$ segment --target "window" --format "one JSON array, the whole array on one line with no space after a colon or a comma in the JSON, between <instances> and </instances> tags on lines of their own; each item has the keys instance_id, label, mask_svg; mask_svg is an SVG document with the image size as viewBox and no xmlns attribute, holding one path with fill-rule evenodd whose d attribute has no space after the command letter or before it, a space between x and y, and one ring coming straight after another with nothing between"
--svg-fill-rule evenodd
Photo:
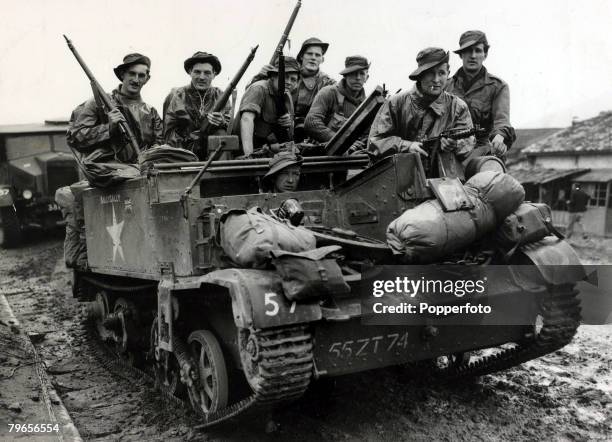
<instances>
[{"instance_id":1,"label":"window","mask_svg":"<svg viewBox=\"0 0 612 442\"><path fill-rule=\"evenodd\" d=\"M593 182L589 183L582 183L581 186L582 190L590 196L590 199L588 205L590 207L606 207L607 187L608 183L596 183Z\"/></svg>"},{"instance_id":2,"label":"window","mask_svg":"<svg viewBox=\"0 0 612 442\"><path fill-rule=\"evenodd\" d=\"M49 152L51 150L49 134L37 135L31 135L19 135L6 137L5 144L7 159L12 160L19 158L35 155L41 153Z\"/></svg>"}]
</instances>

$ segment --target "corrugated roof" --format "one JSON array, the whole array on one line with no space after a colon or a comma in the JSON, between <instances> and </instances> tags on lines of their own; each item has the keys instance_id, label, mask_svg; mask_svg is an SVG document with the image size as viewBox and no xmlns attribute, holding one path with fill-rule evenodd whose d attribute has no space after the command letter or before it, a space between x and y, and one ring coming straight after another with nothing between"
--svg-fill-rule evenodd
<instances>
[{"instance_id":1,"label":"corrugated roof","mask_svg":"<svg viewBox=\"0 0 612 442\"><path fill-rule=\"evenodd\" d=\"M0 134L14 134L39 133L43 132L52 133L65 133L68 128L68 124L63 123L59 124L54 124L34 123L32 124L24 124L4 125L0 125Z\"/></svg>"},{"instance_id":2,"label":"corrugated roof","mask_svg":"<svg viewBox=\"0 0 612 442\"><path fill-rule=\"evenodd\" d=\"M532 168L527 169L521 169L509 170L509 173L522 184L543 184L563 178L584 173L589 171L589 169L579 168L581 169L566 169L562 170L558 169Z\"/></svg>"},{"instance_id":3,"label":"corrugated roof","mask_svg":"<svg viewBox=\"0 0 612 442\"><path fill-rule=\"evenodd\" d=\"M598 116L586 120L574 122L571 126L549 136L530 145L523 150L524 154L531 155L562 153L566 153L570 152L578 155L592 153L612 153L612 111L601 112Z\"/></svg>"},{"instance_id":4,"label":"corrugated roof","mask_svg":"<svg viewBox=\"0 0 612 442\"><path fill-rule=\"evenodd\" d=\"M587 173L574 178L572 181L577 182L577 181L582 182L605 182L612 181L612 169L594 169Z\"/></svg>"}]
</instances>

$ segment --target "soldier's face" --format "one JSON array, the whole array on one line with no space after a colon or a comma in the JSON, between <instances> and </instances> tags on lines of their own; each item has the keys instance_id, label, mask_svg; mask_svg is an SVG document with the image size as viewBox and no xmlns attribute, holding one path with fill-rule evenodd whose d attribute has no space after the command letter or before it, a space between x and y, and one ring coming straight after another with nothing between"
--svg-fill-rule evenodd
<instances>
[{"instance_id":1,"label":"soldier's face","mask_svg":"<svg viewBox=\"0 0 612 442\"><path fill-rule=\"evenodd\" d=\"M287 93L291 93L297 86L298 81L299 77L297 73L288 73L286 74L285 75L285 90ZM274 81L274 84L277 91L278 89L278 77L276 77Z\"/></svg>"},{"instance_id":2,"label":"soldier's face","mask_svg":"<svg viewBox=\"0 0 612 442\"><path fill-rule=\"evenodd\" d=\"M461 52L460 54L463 64L463 68L465 72L472 73L478 73L482 67L483 63L487 56L485 52L484 45L482 42L472 46Z\"/></svg>"},{"instance_id":3,"label":"soldier's face","mask_svg":"<svg viewBox=\"0 0 612 442\"><path fill-rule=\"evenodd\" d=\"M202 91L207 90L211 86L212 82L216 75L214 71L213 66L209 63L195 63L190 72L191 80L193 87L197 90Z\"/></svg>"},{"instance_id":4,"label":"soldier's face","mask_svg":"<svg viewBox=\"0 0 612 442\"><path fill-rule=\"evenodd\" d=\"M148 81L150 77L149 74L149 68L143 64L131 65L124 71L122 79L122 92L127 95L135 95L139 94L142 88Z\"/></svg>"},{"instance_id":5,"label":"soldier's face","mask_svg":"<svg viewBox=\"0 0 612 442\"><path fill-rule=\"evenodd\" d=\"M275 179L275 183L274 187L276 192L291 192L296 190L299 182L300 176L300 167L296 165L294 166L290 166L280 171L277 175Z\"/></svg>"},{"instance_id":6,"label":"soldier's face","mask_svg":"<svg viewBox=\"0 0 612 442\"><path fill-rule=\"evenodd\" d=\"M424 72L419 79L421 92L426 95L437 97L441 94L448 78L449 72L449 68L447 62L434 67Z\"/></svg>"},{"instance_id":7,"label":"soldier's face","mask_svg":"<svg viewBox=\"0 0 612 442\"><path fill-rule=\"evenodd\" d=\"M348 89L355 93L360 92L363 88L365 83L369 77L368 70L363 69L348 74L344 76L345 82Z\"/></svg>"},{"instance_id":8,"label":"soldier's face","mask_svg":"<svg viewBox=\"0 0 612 442\"><path fill-rule=\"evenodd\" d=\"M324 61L323 52L322 48L318 46L309 46L305 51L302 56L302 61L301 66L305 69L310 72L318 72L320 64Z\"/></svg>"}]
</instances>

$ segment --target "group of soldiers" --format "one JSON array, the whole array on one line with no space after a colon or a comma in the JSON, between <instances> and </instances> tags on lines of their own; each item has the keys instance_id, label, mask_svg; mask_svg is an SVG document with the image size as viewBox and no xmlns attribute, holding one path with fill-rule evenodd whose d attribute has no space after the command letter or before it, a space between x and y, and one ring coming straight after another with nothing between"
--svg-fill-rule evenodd
<instances>
[{"instance_id":1,"label":"group of soldiers","mask_svg":"<svg viewBox=\"0 0 612 442\"><path fill-rule=\"evenodd\" d=\"M517 137L509 120L509 87L502 79L489 73L483 64L488 55L489 45L486 35L480 31L467 31L461 35L458 49L454 51L462 59L462 67L450 78L449 52L441 48L431 47L421 50L416 57L417 67L408 77L416 83L414 88L394 95L387 99L379 110L369 131L362 134L348 152L366 152L374 158L400 152L411 152L429 156L421 141L454 130L472 129L475 124L483 130L476 136L458 140L444 137L440 140L440 149L454 153L459 160L490 154L502 157ZM67 136L68 144L92 162L135 162L138 155L121 140L118 125L127 123L132 129L142 150L164 144L198 153L201 138L228 133L233 111L229 104L220 112L213 112L213 106L223 91L213 85L214 79L222 70L221 62L215 55L205 52L198 52L184 61L184 69L190 77L190 85L172 89L164 102L162 116L141 98L140 91L150 78L151 60L139 53L128 54L113 71L121 83L109 96L116 108L104 115L93 98L78 106L72 115ZM284 82L279 80L279 57L273 65L266 65L247 88L240 103L233 130L240 137L243 154L247 158L256 150L288 140L326 143L367 97L363 88L369 77L370 62L361 55L348 56L339 82L320 70L329 45L317 38L308 38L302 45L296 58L284 57ZM299 177L300 158L292 153L282 153L271 160L267 178L273 182L272 189L276 191L295 190ZM279 84L285 84L285 113L279 112L277 99ZM206 133L201 133L203 119L208 121ZM278 185L273 178L283 177Z\"/></svg>"}]
</instances>

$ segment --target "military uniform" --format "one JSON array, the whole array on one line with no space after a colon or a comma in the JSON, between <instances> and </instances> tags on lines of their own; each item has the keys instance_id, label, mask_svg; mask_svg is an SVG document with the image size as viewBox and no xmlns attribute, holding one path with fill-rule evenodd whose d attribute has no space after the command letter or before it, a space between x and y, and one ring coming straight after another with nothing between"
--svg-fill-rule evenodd
<instances>
[{"instance_id":1,"label":"military uniform","mask_svg":"<svg viewBox=\"0 0 612 442\"><path fill-rule=\"evenodd\" d=\"M84 155L89 161L98 162L114 161L129 162L134 162L138 159L136 153L129 145L125 145L119 133L111 135L108 122L105 115L100 115L95 99L91 98L77 107L72 113L67 134L67 140L69 145ZM112 104L118 108L125 117L137 140L141 150L163 143L163 123L156 109L144 102L140 96L131 97L121 94L121 86L111 92L109 97Z\"/></svg>"},{"instance_id":2,"label":"military uniform","mask_svg":"<svg viewBox=\"0 0 612 442\"><path fill-rule=\"evenodd\" d=\"M468 105L473 123L487 132L478 136L476 147L489 146L489 142L498 134L503 136L506 145L510 147L516 138L515 130L510 123L510 106L509 87L504 81L488 72L484 66L472 82L469 81L462 68L448 81L445 90L463 99Z\"/></svg>"},{"instance_id":3,"label":"military uniform","mask_svg":"<svg viewBox=\"0 0 612 442\"><path fill-rule=\"evenodd\" d=\"M209 87L205 92L200 92L191 85L173 89L166 99L167 105L164 106L164 134L165 142L171 146L186 149L192 151L197 150L197 144L200 138L200 128L203 120L210 111L211 113L215 103L222 93L221 89L214 87ZM210 126L208 135L224 134L226 127ZM228 100L223 112L227 124L231 117L231 107Z\"/></svg>"},{"instance_id":4,"label":"military uniform","mask_svg":"<svg viewBox=\"0 0 612 442\"><path fill-rule=\"evenodd\" d=\"M346 88L344 79L338 84L324 87L316 96L305 121L305 130L308 136L319 142L328 142L338 130L357 108L366 98L363 88L357 97L352 96L350 92Z\"/></svg>"},{"instance_id":5,"label":"military uniform","mask_svg":"<svg viewBox=\"0 0 612 442\"><path fill-rule=\"evenodd\" d=\"M297 86L292 92L292 100L294 104L296 125L303 123L314 101L316 96L324 87L336 84L336 81L323 72L319 71L314 75L310 76L302 68L300 78Z\"/></svg>"},{"instance_id":6,"label":"military uniform","mask_svg":"<svg viewBox=\"0 0 612 442\"><path fill-rule=\"evenodd\" d=\"M383 156L398 152L402 141L421 141L427 138L438 136L445 130L470 130L473 126L467 104L459 98L443 91L434 102L430 102L416 87L412 90L395 95L385 102L377 114L370 130L368 150L374 155ZM456 155L460 158L464 158L473 148L473 137L458 140Z\"/></svg>"}]
</instances>

